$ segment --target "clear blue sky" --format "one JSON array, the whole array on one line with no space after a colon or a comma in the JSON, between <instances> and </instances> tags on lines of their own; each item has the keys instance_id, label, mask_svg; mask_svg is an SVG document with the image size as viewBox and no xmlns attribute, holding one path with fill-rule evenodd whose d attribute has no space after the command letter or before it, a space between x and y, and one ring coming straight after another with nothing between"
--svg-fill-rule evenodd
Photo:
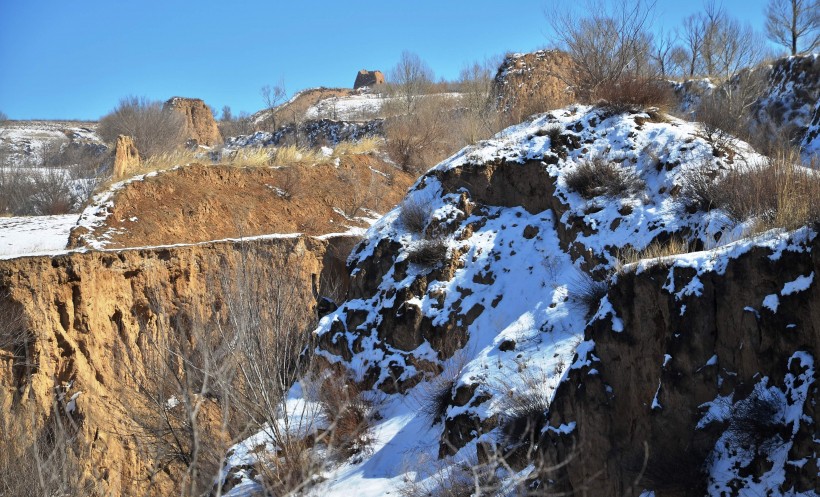
<instances>
[{"instance_id":1,"label":"clear blue sky","mask_svg":"<svg viewBox=\"0 0 820 497\"><path fill-rule=\"evenodd\" d=\"M139 95L162 101L175 95L201 98L217 109L229 104L236 115L241 110L253 112L263 107L259 88L284 79L289 95L300 89L319 86L351 87L360 68L388 70L406 49L417 53L430 65L438 77L455 78L465 63L510 51L525 52L547 45L547 24L543 13L546 1L501 0L329 1L306 0L280 1L86 0L0 0L0 109L13 119L96 119L111 110L124 95ZM684 17L702 8L699 1L658 0L658 23L673 28ZM764 0L723 0L726 11L762 30Z\"/></svg>"}]
</instances>

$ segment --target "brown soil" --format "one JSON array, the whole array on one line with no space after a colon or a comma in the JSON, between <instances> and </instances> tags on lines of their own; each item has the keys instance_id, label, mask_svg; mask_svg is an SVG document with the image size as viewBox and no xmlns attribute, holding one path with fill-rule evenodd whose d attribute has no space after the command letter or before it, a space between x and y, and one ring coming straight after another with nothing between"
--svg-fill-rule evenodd
<instances>
[{"instance_id":1,"label":"brown soil","mask_svg":"<svg viewBox=\"0 0 820 497\"><path fill-rule=\"evenodd\" d=\"M365 227L364 223L345 218L338 209L351 217L362 216L365 208L383 214L401 200L414 178L373 155L352 155L341 157L340 164L300 165L281 168L216 166L193 164L140 181L130 183L114 195L112 207L104 224L90 233L84 228L74 228L68 246L74 248L88 246L90 241L105 239L105 246L111 248L165 245L244 237L275 233L303 233L311 235L344 232L351 226Z\"/></svg>"},{"instance_id":2,"label":"brown soil","mask_svg":"<svg viewBox=\"0 0 820 497\"><path fill-rule=\"evenodd\" d=\"M334 97L346 97L356 94L355 90L347 88L326 88L322 87L303 91L293 101L280 105L276 110L277 123L300 121L304 119L308 108L314 105L324 99ZM253 115L252 118L254 121L268 115L269 111L265 109Z\"/></svg>"},{"instance_id":3,"label":"brown soil","mask_svg":"<svg viewBox=\"0 0 820 497\"><path fill-rule=\"evenodd\" d=\"M574 95L568 88L567 82L571 73L573 64L569 54L558 50L540 50L533 53L508 55L500 67L493 85L493 90L499 108L520 119L537 112L545 112L568 104L574 101Z\"/></svg>"}]
</instances>

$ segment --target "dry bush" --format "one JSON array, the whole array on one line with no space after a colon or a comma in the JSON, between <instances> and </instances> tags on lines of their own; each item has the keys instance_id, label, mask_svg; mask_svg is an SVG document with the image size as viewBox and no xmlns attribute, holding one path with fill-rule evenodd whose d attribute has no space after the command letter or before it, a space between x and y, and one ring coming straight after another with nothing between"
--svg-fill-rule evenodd
<instances>
[{"instance_id":1,"label":"dry bush","mask_svg":"<svg viewBox=\"0 0 820 497\"><path fill-rule=\"evenodd\" d=\"M90 496L103 495L93 475L86 474L81 464L90 455L91 445L83 437L81 428L82 414L75 408L66 409L70 400L66 398L64 389L58 387L50 412L40 412L31 399L11 399L12 394L4 388L0 392L0 406L15 406L0 415L0 495L19 497L61 496L86 495Z\"/></svg>"},{"instance_id":2,"label":"dry bush","mask_svg":"<svg viewBox=\"0 0 820 497\"><path fill-rule=\"evenodd\" d=\"M325 464L314 451L312 440L308 439L295 439L280 447L273 453L264 452L260 455L258 461L253 468L264 490L266 495L276 496L283 495L298 495L314 484L316 477L321 471ZM264 450L263 446L258 450Z\"/></svg>"},{"instance_id":3,"label":"dry bush","mask_svg":"<svg viewBox=\"0 0 820 497\"><path fill-rule=\"evenodd\" d=\"M617 256L618 262L618 266L622 267L642 260L649 259L657 261L666 257L680 254L691 253L694 249L694 245L676 236L672 236L668 241L662 242L655 240L642 250L635 250L630 246L623 250L619 251Z\"/></svg>"},{"instance_id":4,"label":"dry bush","mask_svg":"<svg viewBox=\"0 0 820 497\"><path fill-rule=\"evenodd\" d=\"M442 263L446 260L449 246L448 240L444 238L435 238L433 239L423 239L414 243L408 250L408 260L412 263L418 264L424 266L430 267L438 265Z\"/></svg>"},{"instance_id":5,"label":"dry bush","mask_svg":"<svg viewBox=\"0 0 820 497\"><path fill-rule=\"evenodd\" d=\"M225 119L223 110L223 119L218 122L217 124L221 134L225 139L238 136L253 134L256 130L252 119L245 113L240 114L238 118Z\"/></svg>"},{"instance_id":6,"label":"dry bush","mask_svg":"<svg viewBox=\"0 0 820 497\"><path fill-rule=\"evenodd\" d=\"M581 161L577 167L565 175L565 180L568 187L577 192L585 199L591 199L598 196L615 197L624 197L639 192L646 186L637 174L599 156L595 156L590 159Z\"/></svg>"},{"instance_id":7,"label":"dry bush","mask_svg":"<svg viewBox=\"0 0 820 497\"><path fill-rule=\"evenodd\" d=\"M758 384L747 399L737 402L732 409L732 414L727 432L730 440L737 447L759 447L773 441L782 432L785 427L781 419L781 414L783 407L780 400L768 390Z\"/></svg>"},{"instance_id":8,"label":"dry bush","mask_svg":"<svg viewBox=\"0 0 820 497\"><path fill-rule=\"evenodd\" d=\"M374 402L359 391L354 383L335 377L331 377L324 380L317 392L318 399L322 408L322 414L329 423L329 427L322 441L327 445L330 450L343 460L356 456L361 456L366 450L371 441L370 431L374 409Z\"/></svg>"},{"instance_id":9,"label":"dry bush","mask_svg":"<svg viewBox=\"0 0 820 497\"><path fill-rule=\"evenodd\" d=\"M501 383L498 391L509 392L501 398L499 410L501 414L499 425L500 436L498 441L500 448L500 456L504 459L506 464L518 465L522 467L534 460L537 456L536 452L542 430L547 423L550 404L550 393L547 388L548 378L544 375L525 368L515 378Z\"/></svg>"},{"instance_id":10,"label":"dry bush","mask_svg":"<svg viewBox=\"0 0 820 497\"><path fill-rule=\"evenodd\" d=\"M113 144L119 135L132 136L141 157L146 159L158 154L170 152L182 145L185 126L185 121L182 115L170 109L165 109L160 101L152 101L143 97L130 96L121 99L117 107L110 113L100 119L97 131L100 136L106 143Z\"/></svg>"},{"instance_id":11,"label":"dry bush","mask_svg":"<svg viewBox=\"0 0 820 497\"><path fill-rule=\"evenodd\" d=\"M572 304L579 312L583 312L587 318L591 317L597 310L609 290L609 283L608 279L598 280L583 272L573 283L573 290L571 294L571 300Z\"/></svg>"},{"instance_id":12,"label":"dry bush","mask_svg":"<svg viewBox=\"0 0 820 497\"><path fill-rule=\"evenodd\" d=\"M458 129L454 125L456 115L453 102L446 98L429 96L416 103L414 113L397 116L389 119L385 123L386 150L391 159L404 170L418 174L428 169L462 147L465 143L457 136Z\"/></svg>"},{"instance_id":13,"label":"dry bush","mask_svg":"<svg viewBox=\"0 0 820 497\"><path fill-rule=\"evenodd\" d=\"M653 108L663 111L667 111L676 105L676 97L668 82L657 79L645 77L625 77L615 82L597 87L592 98L598 101L597 105L612 113L617 114L628 112L640 112Z\"/></svg>"},{"instance_id":14,"label":"dry bush","mask_svg":"<svg viewBox=\"0 0 820 497\"><path fill-rule=\"evenodd\" d=\"M275 166L288 166L300 163L309 163L314 164L319 163L328 162L329 158L321 154L318 150L299 147L292 145L275 147L272 155L271 164Z\"/></svg>"},{"instance_id":15,"label":"dry bush","mask_svg":"<svg viewBox=\"0 0 820 497\"><path fill-rule=\"evenodd\" d=\"M798 165L799 157L791 154L787 154L757 163L734 168L712 181L708 178L715 174L706 168L694 169L684 176L680 198L689 207L704 210L723 208L731 218L739 223L754 218L759 221L760 229L778 227L793 229L820 221L820 205L816 200L820 195L820 178L815 171Z\"/></svg>"},{"instance_id":16,"label":"dry bush","mask_svg":"<svg viewBox=\"0 0 820 497\"><path fill-rule=\"evenodd\" d=\"M416 197L407 197L400 205L400 209L398 218L398 222L403 228L411 233L420 234L424 233L431 216L431 202L427 199L422 200Z\"/></svg>"},{"instance_id":17,"label":"dry bush","mask_svg":"<svg viewBox=\"0 0 820 497\"><path fill-rule=\"evenodd\" d=\"M97 179L89 179L87 183L80 179L74 180L75 175L72 170L67 171L63 169L41 169L35 170L19 168L7 169L0 167L0 214L8 214L21 216L66 214L80 209L97 183Z\"/></svg>"}]
</instances>

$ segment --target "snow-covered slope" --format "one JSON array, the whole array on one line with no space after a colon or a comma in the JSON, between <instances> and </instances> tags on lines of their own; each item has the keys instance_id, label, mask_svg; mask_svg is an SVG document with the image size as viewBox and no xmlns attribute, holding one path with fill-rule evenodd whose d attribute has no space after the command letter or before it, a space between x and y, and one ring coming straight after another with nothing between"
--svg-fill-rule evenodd
<instances>
[{"instance_id":1,"label":"snow-covered slope","mask_svg":"<svg viewBox=\"0 0 820 497\"><path fill-rule=\"evenodd\" d=\"M411 188L403 204L376 223L350 257L351 287L347 301L322 319L317 330L317 355L329 366L348 375L359 389L379 398L367 446L356 457L327 465L311 490L313 495L385 495L415 489L421 495L435 494L446 486L473 482L471 469L506 451L511 434L517 436L522 404L548 406L566 372L590 365L592 344L584 339L592 314L606 318L616 332L620 322L606 308L606 298L596 293L596 281L619 266L618 252L628 248L640 250L674 236L708 252L698 257L709 261L737 251L727 245L742 237L744 229L718 209L707 213L692 209L678 196L687 170L719 172L761 160L747 145L735 141L732 154L721 154L699 134L698 126L652 112L614 115L606 109L575 106L553 112L508 129L492 139L467 148L432 169ZM632 187L619 195L595 195L585 198L568 186L568 181L588 160L615 164L632 179ZM258 485L254 470L260 448L276 446L265 430L232 450L226 472L233 475L233 495L242 495ZM506 495L526 484L546 484L542 474L525 461L493 468L495 489ZM318 404L310 389L296 384L291 392L289 416ZM539 428L559 434L572 434L576 422L546 426L544 409L537 417Z\"/></svg>"}]
</instances>

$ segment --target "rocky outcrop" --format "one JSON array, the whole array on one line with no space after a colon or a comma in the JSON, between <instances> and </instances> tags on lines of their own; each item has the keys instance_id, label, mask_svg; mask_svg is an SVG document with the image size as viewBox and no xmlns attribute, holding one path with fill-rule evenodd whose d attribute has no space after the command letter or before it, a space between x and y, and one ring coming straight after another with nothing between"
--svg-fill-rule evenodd
<instances>
[{"instance_id":1,"label":"rocky outcrop","mask_svg":"<svg viewBox=\"0 0 820 497\"><path fill-rule=\"evenodd\" d=\"M165 102L164 108L170 109L183 115L186 123L185 138L195 145L214 146L222 142L222 137L210 108L203 100L199 99L179 97L174 97Z\"/></svg>"},{"instance_id":2,"label":"rocky outcrop","mask_svg":"<svg viewBox=\"0 0 820 497\"><path fill-rule=\"evenodd\" d=\"M224 323L228 307L242 304L239 299L257 285L281 279L286 270L293 276L287 284L300 286L304 291L292 295L306 295L305 310L313 306L313 290L322 287L337 240L321 241L306 237L270 237L252 242L227 242L121 251L70 253L53 257L29 257L0 261L0 387L0 413L25 420L32 411L39 417L32 419L33 439L46 435L47 418L59 392L74 398L73 407L60 406L79 424L80 436L89 448L80 460L83 475L101 495L147 495L166 495L177 494L185 468L165 466L157 468L151 441L145 437L134 417L142 405L139 393L149 385L145 381L155 340L171 340L170 335L194 333L184 322ZM210 399L203 408L206 414L220 420L216 399ZM12 342L4 340L10 336L18 337Z\"/></svg>"},{"instance_id":3,"label":"rocky outcrop","mask_svg":"<svg viewBox=\"0 0 820 497\"><path fill-rule=\"evenodd\" d=\"M374 71L363 69L357 73L353 88L358 89L364 87L370 87L383 84L385 83L385 78L381 71L376 70Z\"/></svg>"},{"instance_id":4,"label":"rocky outcrop","mask_svg":"<svg viewBox=\"0 0 820 497\"><path fill-rule=\"evenodd\" d=\"M709 488L709 495L745 495L744 491L769 495L811 495L817 488L816 432L820 417L817 410L818 390L814 365L820 351L820 290L816 275L820 274L820 237L806 229L759 244L749 241L686 261L665 261L620 273L597 317L586 330L580 351L550 406L550 421L542 447L550 456L547 465L560 463L563 467L548 477L556 483L551 491L573 493L582 489L591 495L639 495L645 490L654 490L658 496L703 496Z\"/></svg>"},{"instance_id":5,"label":"rocky outcrop","mask_svg":"<svg viewBox=\"0 0 820 497\"><path fill-rule=\"evenodd\" d=\"M113 169L113 179L121 179L127 176L132 171L138 168L140 163L140 156L131 136L119 135L114 148Z\"/></svg>"},{"instance_id":6,"label":"rocky outcrop","mask_svg":"<svg viewBox=\"0 0 820 497\"><path fill-rule=\"evenodd\" d=\"M523 118L537 112L543 112L566 105L573 101L574 96L568 84L572 69L572 61L568 53L557 50L541 50L524 54L511 54L506 56L495 77L492 90L498 108Z\"/></svg>"}]
</instances>

